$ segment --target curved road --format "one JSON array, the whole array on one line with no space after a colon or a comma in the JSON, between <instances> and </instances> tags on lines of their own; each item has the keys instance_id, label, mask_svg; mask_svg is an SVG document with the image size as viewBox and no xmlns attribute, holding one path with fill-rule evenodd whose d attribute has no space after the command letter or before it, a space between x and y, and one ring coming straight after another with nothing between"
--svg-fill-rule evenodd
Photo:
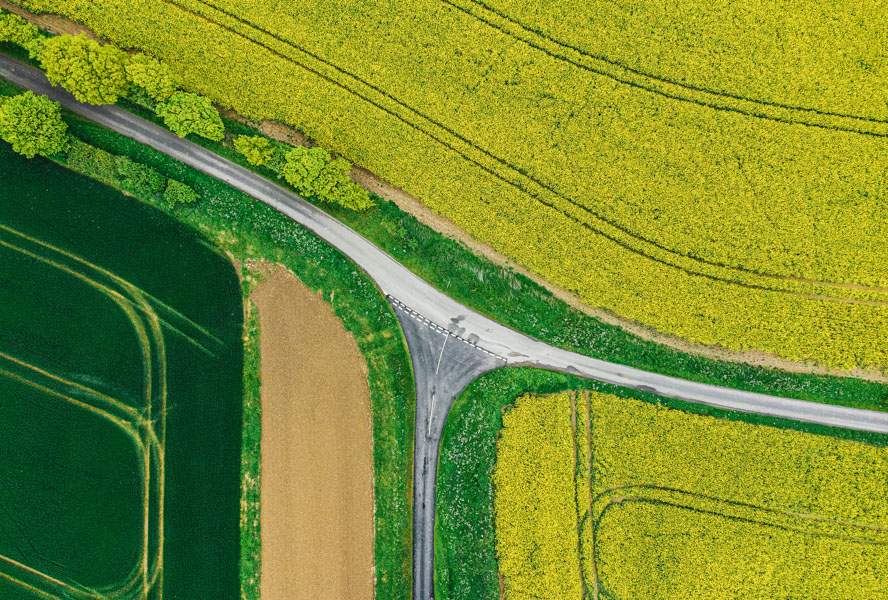
<instances>
[{"instance_id":1,"label":"curved road","mask_svg":"<svg viewBox=\"0 0 888 600\"><path fill-rule=\"evenodd\" d=\"M425 282L372 243L297 195L199 146L116 107L83 105L62 89L50 86L42 72L0 53L0 77L58 101L70 110L198 169L271 206L307 228L337 248L368 273L395 306L402 324L410 314L446 340L449 335L472 347L498 364L530 366L572 373L604 382L710 406L844 428L888 433L888 413L808 402L737 390L683 380L599 360L550 346L499 324L465 307ZM431 595L431 563L434 542L426 536L415 550L415 563L414 600L427 600ZM416 452L437 461L437 448L425 447L421 443L438 444L439 435L417 437ZM414 528L421 522L423 530L432 531L429 519L434 519L433 494L423 503L425 516L414 515ZM430 490L434 490L433 469L419 475L432 478ZM415 488L428 488L429 481L414 481ZM434 428L443 429L443 418ZM432 404L433 412L441 411Z\"/></svg>"}]
</instances>

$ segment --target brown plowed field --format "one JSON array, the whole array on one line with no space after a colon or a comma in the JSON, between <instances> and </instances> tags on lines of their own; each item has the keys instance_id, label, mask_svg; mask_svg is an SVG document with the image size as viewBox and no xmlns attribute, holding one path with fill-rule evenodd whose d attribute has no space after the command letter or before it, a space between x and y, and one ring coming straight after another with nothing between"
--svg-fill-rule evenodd
<instances>
[{"instance_id":1,"label":"brown plowed field","mask_svg":"<svg viewBox=\"0 0 888 600\"><path fill-rule=\"evenodd\" d=\"M371 412L365 365L355 343L328 305L287 271L277 267L251 296L259 311L261 331L262 409L261 518L262 544L261 596L263 600L372 599L374 587L373 566L373 478Z\"/></svg>"}]
</instances>

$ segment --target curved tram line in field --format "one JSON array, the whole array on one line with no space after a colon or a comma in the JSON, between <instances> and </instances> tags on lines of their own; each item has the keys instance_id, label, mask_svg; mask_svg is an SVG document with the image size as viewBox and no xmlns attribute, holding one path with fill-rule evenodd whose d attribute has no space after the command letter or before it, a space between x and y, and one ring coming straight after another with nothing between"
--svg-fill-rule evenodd
<instances>
[{"instance_id":1,"label":"curved tram line in field","mask_svg":"<svg viewBox=\"0 0 888 600\"><path fill-rule=\"evenodd\" d=\"M43 597L56 599L107 600L141 597L147 598L149 590L156 589L155 600L162 600L163 570L164 454L166 415L166 360L162 326L183 337L209 354L216 356L207 346L221 346L222 342L206 330L140 289L110 272L77 256L0 224L0 245L53 267L102 293L116 304L131 323L142 353L144 406L136 408L82 384L64 378L4 353L0 353L0 374L105 419L119 429L132 442L142 466L140 475L144 492L142 505L143 515L142 543L137 560L127 576L116 584L95 588L90 588L55 578L7 557L0 556L0 566L5 565L18 576L0 569L1 577ZM85 401L70 396L71 390L91 400ZM167 314L167 321L158 317L155 306ZM151 514L152 503L156 508L156 514ZM181 331L190 327L190 334ZM177 327L168 321L177 321Z\"/></svg>"},{"instance_id":2,"label":"curved tram line in field","mask_svg":"<svg viewBox=\"0 0 888 600\"><path fill-rule=\"evenodd\" d=\"M560 40L548 33L532 26L481 0L438 0L555 59L602 76L622 84L672 99L708 108L789 124L795 124L876 137L888 137L888 120L850 114L753 98L674 80L630 66L618 60L584 50Z\"/></svg>"},{"instance_id":3,"label":"curved tram line in field","mask_svg":"<svg viewBox=\"0 0 888 600\"><path fill-rule=\"evenodd\" d=\"M485 172L594 234L599 235L639 256L695 276L756 290L788 294L809 299L860 304L883 307L888 306L888 288L778 274L703 258L672 248L634 232L626 226L561 193L551 184L483 148L449 126L422 112L366 79L283 37L206 0L189 0L202 5L204 9L192 8L187 0L158 0L229 32L318 77L375 107L409 127L433 140ZM219 18L226 18L261 35L267 36L302 55L299 59L283 53L265 42L222 22ZM429 130L401 113L399 109L405 110L434 131ZM224 17L206 15L207 8ZM888 138L887 127L885 134L871 134ZM346 78L351 84L340 81L339 76ZM329 75L321 70L333 70ZM503 167L507 174L498 171Z\"/></svg>"},{"instance_id":4,"label":"curved tram line in field","mask_svg":"<svg viewBox=\"0 0 888 600\"><path fill-rule=\"evenodd\" d=\"M599 558L596 536L600 523L610 510L631 503L641 503L689 511L699 514L718 517L744 523L775 528L786 532L810 536L831 538L844 541L888 547L888 527L828 518L811 514L770 508L654 484L639 483L612 486L594 496L591 501L593 508L592 518L590 523L592 543L592 572L594 579L594 589L598 590L598 596L609 600L620 600L606 589L599 577L597 566Z\"/></svg>"}]
</instances>

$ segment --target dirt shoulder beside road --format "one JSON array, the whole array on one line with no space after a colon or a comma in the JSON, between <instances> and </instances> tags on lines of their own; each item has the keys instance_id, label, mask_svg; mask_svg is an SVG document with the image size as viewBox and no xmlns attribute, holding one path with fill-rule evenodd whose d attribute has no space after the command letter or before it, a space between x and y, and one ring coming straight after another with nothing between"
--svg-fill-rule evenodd
<instances>
[{"instance_id":1,"label":"dirt shoulder beside road","mask_svg":"<svg viewBox=\"0 0 888 600\"><path fill-rule=\"evenodd\" d=\"M314 599L371 600L374 595L373 554L374 535L372 421L366 366L356 344L327 304L287 271L277 266L250 296L259 309L260 327L262 428L261 497L262 560L261 593L263 600L305 600Z\"/></svg>"}]
</instances>

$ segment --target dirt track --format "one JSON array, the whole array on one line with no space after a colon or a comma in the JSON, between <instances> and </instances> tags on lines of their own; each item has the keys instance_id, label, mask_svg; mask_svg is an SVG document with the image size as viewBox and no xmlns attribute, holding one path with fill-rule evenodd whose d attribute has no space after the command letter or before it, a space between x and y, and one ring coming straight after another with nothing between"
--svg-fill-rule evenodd
<instances>
[{"instance_id":1,"label":"dirt track","mask_svg":"<svg viewBox=\"0 0 888 600\"><path fill-rule=\"evenodd\" d=\"M261 594L262 600L373 599L373 480L371 414L365 364L353 340L329 306L288 272L277 267L251 296L259 311L261 331L262 407L261 515L262 547Z\"/></svg>"}]
</instances>

